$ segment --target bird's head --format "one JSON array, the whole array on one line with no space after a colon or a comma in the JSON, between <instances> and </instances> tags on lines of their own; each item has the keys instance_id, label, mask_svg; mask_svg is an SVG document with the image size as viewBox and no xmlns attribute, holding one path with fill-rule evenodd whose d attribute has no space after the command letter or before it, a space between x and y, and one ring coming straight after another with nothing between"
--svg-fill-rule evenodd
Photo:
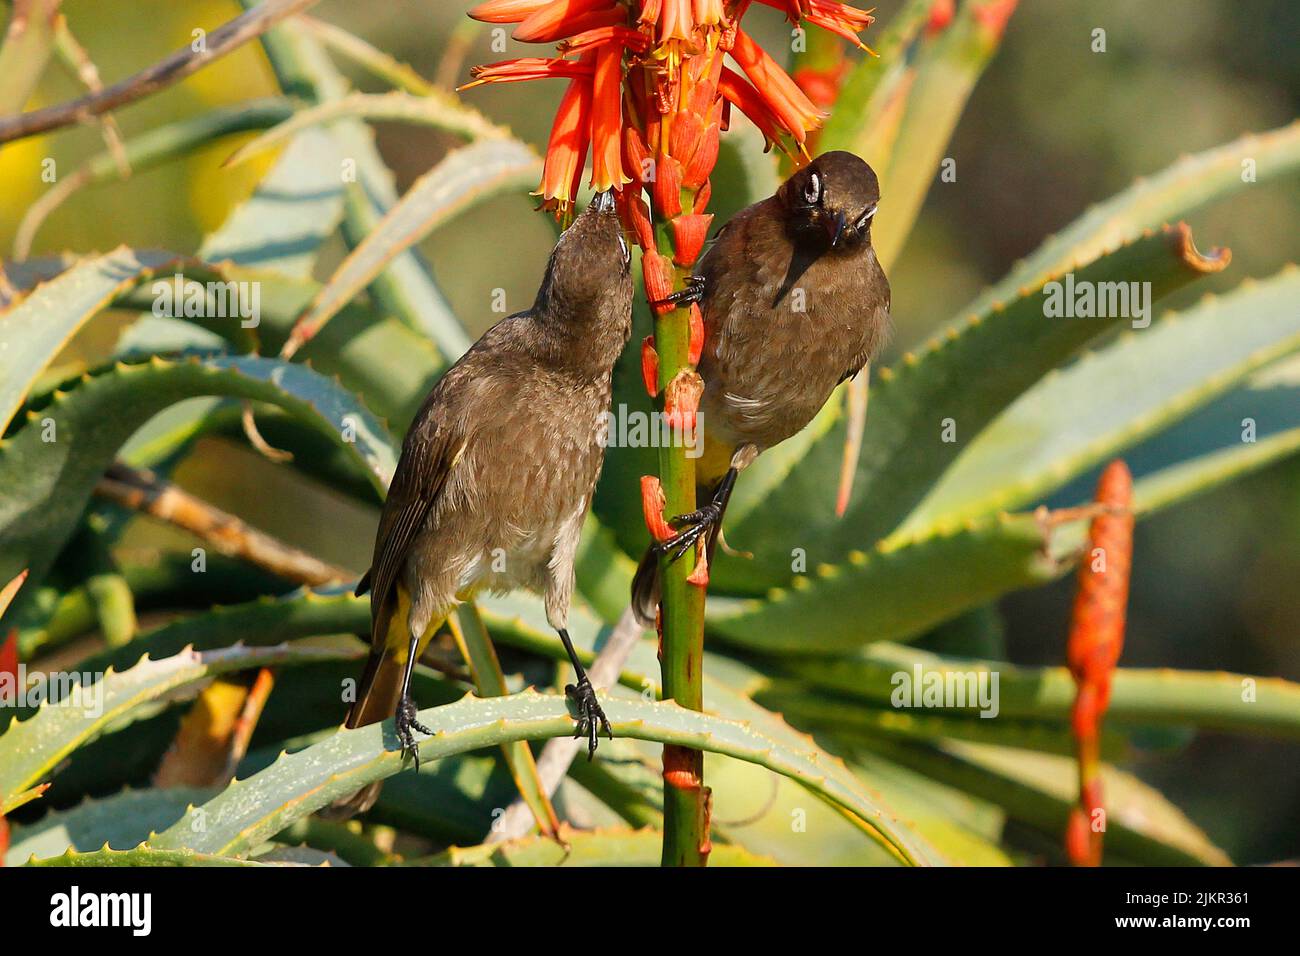
<instances>
[{"instance_id":1,"label":"bird's head","mask_svg":"<svg viewBox=\"0 0 1300 956\"><path fill-rule=\"evenodd\" d=\"M841 250L854 249L870 241L870 229L880 196L877 175L867 163L852 153L841 151L832 151L819 156L808 165L797 171L778 189L777 196L787 211L789 227L796 241L814 243L817 247Z\"/></svg>"},{"instance_id":2,"label":"bird's head","mask_svg":"<svg viewBox=\"0 0 1300 956\"><path fill-rule=\"evenodd\" d=\"M597 306L611 294L631 293L630 249L624 237L612 190L595 195L586 208L561 235L550 257L541 292L550 302L570 309Z\"/></svg>"}]
</instances>

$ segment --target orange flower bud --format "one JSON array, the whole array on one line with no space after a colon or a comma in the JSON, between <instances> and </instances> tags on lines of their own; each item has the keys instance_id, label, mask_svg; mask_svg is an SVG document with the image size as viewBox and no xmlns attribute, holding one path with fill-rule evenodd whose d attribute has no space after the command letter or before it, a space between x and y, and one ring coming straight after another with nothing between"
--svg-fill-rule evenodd
<instances>
[{"instance_id":1,"label":"orange flower bud","mask_svg":"<svg viewBox=\"0 0 1300 956\"><path fill-rule=\"evenodd\" d=\"M691 303L689 322L689 332L690 330L688 360L692 366L698 366L704 344L705 334L701 310L698 303Z\"/></svg>"},{"instance_id":2,"label":"orange flower bud","mask_svg":"<svg viewBox=\"0 0 1300 956\"><path fill-rule=\"evenodd\" d=\"M712 214L681 214L671 220L674 245L674 261L681 266L690 266L697 260L707 235L709 227L713 218Z\"/></svg>"},{"instance_id":3,"label":"orange flower bud","mask_svg":"<svg viewBox=\"0 0 1300 956\"><path fill-rule=\"evenodd\" d=\"M655 170L655 177L650 186L651 195L655 210L663 219L670 219L681 212L681 193L682 179L680 162L670 155L660 155Z\"/></svg>"},{"instance_id":4,"label":"orange flower bud","mask_svg":"<svg viewBox=\"0 0 1300 956\"><path fill-rule=\"evenodd\" d=\"M644 252L642 259L642 269L647 299L652 302L662 301L673 292L673 270L670 260L653 250L653 246ZM661 312L671 311L672 307L669 303L656 308Z\"/></svg>"},{"instance_id":5,"label":"orange flower bud","mask_svg":"<svg viewBox=\"0 0 1300 956\"><path fill-rule=\"evenodd\" d=\"M642 344L641 365L643 380L647 393L653 398L659 391L658 377L659 369L659 361L657 352L654 346L654 335L645 336Z\"/></svg>"},{"instance_id":6,"label":"orange flower bud","mask_svg":"<svg viewBox=\"0 0 1300 956\"><path fill-rule=\"evenodd\" d=\"M944 30L952 21L955 11L955 0L935 0L930 9L926 29L926 34L932 36Z\"/></svg>"},{"instance_id":7,"label":"orange flower bud","mask_svg":"<svg viewBox=\"0 0 1300 956\"><path fill-rule=\"evenodd\" d=\"M685 433L694 433L699 403L703 390L703 381L699 374L690 369L682 369L668 384L665 390L664 409L664 418L670 427Z\"/></svg>"},{"instance_id":8,"label":"orange flower bud","mask_svg":"<svg viewBox=\"0 0 1300 956\"><path fill-rule=\"evenodd\" d=\"M641 496L645 523L653 539L659 543L673 536L672 528L668 525L663 516L663 511L666 506L666 499L658 477L651 475L641 477Z\"/></svg>"}]
</instances>

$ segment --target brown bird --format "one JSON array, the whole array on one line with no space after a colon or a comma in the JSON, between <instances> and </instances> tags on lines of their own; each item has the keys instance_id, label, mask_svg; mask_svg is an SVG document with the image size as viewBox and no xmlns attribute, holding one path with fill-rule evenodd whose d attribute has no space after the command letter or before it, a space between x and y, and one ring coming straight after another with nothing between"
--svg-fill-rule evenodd
<instances>
[{"instance_id":1,"label":"brown bird","mask_svg":"<svg viewBox=\"0 0 1300 956\"><path fill-rule=\"evenodd\" d=\"M670 519L678 533L647 550L632 584L632 607L643 624L653 622L659 599L659 557L676 560L704 535L711 555L737 475L763 451L796 434L812 420L838 384L856 375L881 349L889 331L890 286L871 244L871 225L880 197L877 176L867 163L851 153L833 150L793 174L773 196L743 209L721 229L688 289L669 298L671 302L700 301L705 337L698 370L705 382L700 404L703 451L696 463L697 501L706 501L698 510Z\"/></svg>"},{"instance_id":2,"label":"brown bird","mask_svg":"<svg viewBox=\"0 0 1300 956\"><path fill-rule=\"evenodd\" d=\"M413 732L433 733L418 722L410 688L413 664L456 604L483 590L501 592L521 587L543 593L548 621L560 636L578 679L565 689L579 712L577 731L595 751L598 726L612 732L567 633L567 614L575 581L574 554L604 456L602 418L611 401L613 364L630 336L632 288L629 250L623 237L612 193L601 193L559 238L532 309L505 318L489 329L435 385L408 431L380 519L371 567L357 587L358 595L371 590L372 650L345 725L352 728L395 717L396 733L404 752L418 757ZM336 805L336 816L366 810L379 794L377 784Z\"/></svg>"}]
</instances>

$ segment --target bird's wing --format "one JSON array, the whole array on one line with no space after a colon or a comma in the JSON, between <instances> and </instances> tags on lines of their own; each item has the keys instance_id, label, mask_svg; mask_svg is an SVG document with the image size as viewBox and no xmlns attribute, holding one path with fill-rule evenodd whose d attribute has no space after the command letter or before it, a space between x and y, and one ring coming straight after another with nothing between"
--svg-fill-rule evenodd
<instances>
[{"instance_id":1,"label":"bird's wing","mask_svg":"<svg viewBox=\"0 0 1300 956\"><path fill-rule=\"evenodd\" d=\"M371 568L367 575L372 589L372 644L384 641L394 589L413 543L441 495L451 471L465 446L465 437L439 414L438 391L436 389L407 439L381 515Z\"/></svg>"}]
</instances>

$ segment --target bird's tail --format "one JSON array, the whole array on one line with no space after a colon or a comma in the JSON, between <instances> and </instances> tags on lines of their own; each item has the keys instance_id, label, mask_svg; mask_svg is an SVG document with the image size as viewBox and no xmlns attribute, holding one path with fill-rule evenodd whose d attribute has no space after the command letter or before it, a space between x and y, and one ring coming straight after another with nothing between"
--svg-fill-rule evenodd
<instances>
[{"instance_id":1,"label":"bird's tail","mask_svg":"<svg viewBox=\"0 0 1300 956\"><path fill-rule=\"evenodd\" d=\"M639 564L631 585L631 607L638 622L644 627L654 626L661 597L661 582L658 556L653 547L647 549ZM706 540L706 553L711 564L722 525L722 515L718 521L708 529ZM698 485L696 491L697 506L711 499L721 482L717 481L708 486ZM725 516L726 501L722 507Z\"/></svg>"},{"instance_id":2,"label":"bird's tail","mask_svg":"<svg viewBox=\"0 0 1300 956\"><path fill-rule=\"evenodd\" d=\"M344 727L350 729L384 721L394 716L400 695L409 647L405 634L409 610L409 598L400 583L396 588L398 600L387 602L395 607L380 620L385 621L383 640L372 640L372 649L357 686L357 695L344 720ZM377 781L349 796L336 801L319 814L329 819L344 820L370 809L377 800L382 785Z\"/></svg>"}]
</instances>

